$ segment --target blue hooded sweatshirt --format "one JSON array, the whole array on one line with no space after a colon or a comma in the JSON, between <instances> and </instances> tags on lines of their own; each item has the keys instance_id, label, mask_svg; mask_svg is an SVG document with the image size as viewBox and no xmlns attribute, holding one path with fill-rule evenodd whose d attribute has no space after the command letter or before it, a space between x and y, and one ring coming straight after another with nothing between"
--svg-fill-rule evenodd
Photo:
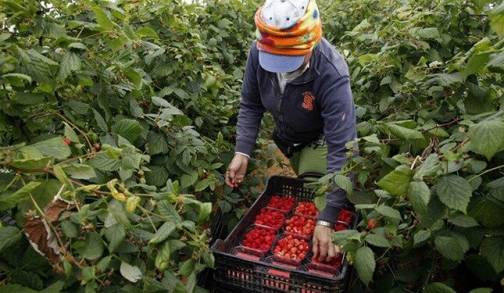
<instances>
[{"instance_id":1,"label":"blue hooded sweatshirt","mask_svg":"<svg viewBox=\"0 0 504 293\"><path fill-rule=\"evenodd\" d=\"M339 171L346 162L346 143L356 138L356 118L350 83L348 67L344 59L324 37L313 51L309 68L300 76L286 85L283 95L281 93L276 73L266 71L259 65L258 56L258 50L254 41L250 49L244 75L237 126L237 134L235 151L250 155L254 148L263 113L268 110L274 118L276 126L274 133L276 138L275 142L281 141L283 146L307 145L324 137L328 150L327 160L328 172ZM319 214L319 219L334 223L340 208L346 203L346 194L341 188L327 194L327 207ZM280 148L287 156L285 148Z\"/></svg>"}]
</instances>

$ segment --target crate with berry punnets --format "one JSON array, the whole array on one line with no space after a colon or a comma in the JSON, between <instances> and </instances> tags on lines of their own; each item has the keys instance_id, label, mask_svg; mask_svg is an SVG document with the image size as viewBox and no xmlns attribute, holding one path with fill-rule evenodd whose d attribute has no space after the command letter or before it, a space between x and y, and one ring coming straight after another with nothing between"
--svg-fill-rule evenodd
<instances>
[{"instance_id":1,"label":"crate with berry punnets","mask_svg":"<svg viewBox=\"0 0 504 293\"><path fill-rule=\"evenodd\" d=\"M227 238L223 240L217 240L212 247L216 260L216 268L214 274L214 278L218 285L233 290L243 289L248 292L302 292L307 293L344 292L347 283L348 267L344 255L340 254L328 261L316 258L312 252L312 239L318 214L318 210L313 202L314 191L306 186L306 181L302 179L277 176L273 176L269 179L265 190L251 207ZM356 216L352 211L350 206L340 210L335 226L335 230L352 229L356 223Z\"/></svg>"}]
</instances>

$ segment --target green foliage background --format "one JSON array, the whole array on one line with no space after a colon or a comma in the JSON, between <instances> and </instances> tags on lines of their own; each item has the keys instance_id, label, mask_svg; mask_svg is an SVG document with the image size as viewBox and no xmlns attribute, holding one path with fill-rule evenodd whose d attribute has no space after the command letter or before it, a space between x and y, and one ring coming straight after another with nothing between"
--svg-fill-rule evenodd
<instances>
[{"instance_id":1,"label":"green foliage background","mask_svg":"<svg viewBox=\"0 0 504 293\"><path fill-rule=\"evenodd\" d=\"M0 210L4 223L0 230L0 283L6 290L87 291L194 292L204 290L195 285L198 273L215 262L208 248L210 216L219 209L229 216L232 226L257 194L257 175L237 192L224 187L222 174L232 154L238 101L244 62L254 34L253 17L258 1L206 1L201 5L190 5L175 1L59 1L1 0L0 7L1 26L0 49ZM358 229L335 234L334 240L344 246L364 285L353 284L356 291L368 286L375 292L406 291L448 292L469 290L478 287L498 288L504 272L504 174L504 125L503 104L504 40L504 4L493 1L468 1L442 0L429 1L342 0L320 2L326 36L346 57L351 69L354 96L357 106L360 155L351 159L342 174L354 173L357 186L350 196L363 217ZM26 214L39 215L56 194L77 206L63 214L50 229L58 238L61 260L51 264L32 249L22 231ZM250 170L264 170L274 159L260 146ZM348 181L340 174L323 177L319 191L336 186L346 188ZM271 121L265 118L261 144L267 144ZM366 228L367 219L377 219L379 226L370 230Z\"/></svg>"}]
</instances>

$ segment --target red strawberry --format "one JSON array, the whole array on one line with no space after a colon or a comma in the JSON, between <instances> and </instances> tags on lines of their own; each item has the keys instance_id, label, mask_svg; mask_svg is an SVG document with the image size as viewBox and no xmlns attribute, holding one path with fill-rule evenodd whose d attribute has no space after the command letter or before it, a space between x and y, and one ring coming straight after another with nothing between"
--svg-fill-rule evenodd
<instances>
[{"instance_id":1,"label":"red strawberry","mask_svg":"<svg viewBox=\"0 0 504 293\"><path fill-rule=\"evenodd\" d=\"M282 260L293 261L298 262L302 261L305 257L309 249L308 241L301 239L297 238L291 235L288 235L283 238L279 240L273 251L274 256Z\"/></svg>"},{"instance_id":2,"label":"red strawberry","mask_svg":"<svg viewBox=\"0 0 504 293\"><path fill-rule=\"evenodd\" d=\"M305 216L311 217L315 217L319 214L318 213L317 209L314 203L310 202L300 202L297 206L295 210L295 213L298 214Z\"/></svg>"},{"instance_id":3,"label":"red strawberry","mask_svg":"<svg viewBox=\"0 0 504 293\"><path fill-rule=\"evenodd\" d=\"M347 224L351 224L353 218L353 214L349 211L344 209L341 209L339 213L338 220L339 221L340 221Z\"/></svg>"},{"instance_id":4,"label":"red strawberry","mask_svg":"<svg viewBox=\"0 0 504 293\"><path fill-rule=\"evenodd\" d=\"M285 218L284 214L278 211L267 208L263 208L260 212L256 217L255 220L255 224L263 225L277 229L278 228L280 228L285 220Z\"/></svg>"},{"instance_id":5,"label":"red strawberry","mask_svg":"<svg viewBox=\"0 0 504 293\"><path fill-rule=\"evenodd\" d=\"M305 237L310 237L313 233L315 226L315 221L312 219L296 215L286 221L286 225L285 230L286 232L291 233Z\"/></svg>"},{"instance_id":6,"label":"red strawberry","mask_svg":"<svg viewBox=\"0 0 504 293\"><path fill-rule=\"evenodd\" d=\"M371 230L377 227L378 225L378 221L375 219L373 218L368 220L367 225L368 230Z\"/></svg>"},{"instance_id":7,"label":"red strawberry","mask_svg":"<svg viewBox=\"0 0 504 293\"><path fill-rule=\"evenodd\" d=\"M285 196L273 195L267 205L268 207L277 209L283 211L283 212L287 212L291 210L293 206L295 201L293 197L291 196Z\"/></svg>"},{"instance_id":8,"label":"red strawberry","mask_svg":"<svg viewBox=\"0 0 504 293\"><path fill-rule=\"evenodd\" d=\"M262 251L268 251L271 246L275 237L275 233L273 230L265 228L256 227L245 234L243 242L242 240L242 245L246 247Z\"/></svg>"},{"instance_id":9,"label":"red strawberry","mask_svg":"<svg viewBox=\"0 0 504 293\"><path fill-rule=\"evenodd\" d=\"M65 137L63 141L65 145L69 145L73 142L67 137Z\"/></svg>"}]
</instances>

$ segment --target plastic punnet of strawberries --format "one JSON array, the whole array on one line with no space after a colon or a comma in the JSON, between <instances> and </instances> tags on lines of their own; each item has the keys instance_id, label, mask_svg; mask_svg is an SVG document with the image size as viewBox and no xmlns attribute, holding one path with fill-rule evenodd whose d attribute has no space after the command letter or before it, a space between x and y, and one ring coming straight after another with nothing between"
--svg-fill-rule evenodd
<instances>
[{"instance_id":1,"label":"plastic punnet of strawberries","mask_svg":"<svg viewBox=\"0 0 504 293\"><path fill-rule=\"evenodd\" d=\"M314 230L315 226L315 220L308 218L296 215L293 216L286 221L286 225L285 230L286 232L295 234L307 237L311 236Z\"/></svg>"},{"instance_id":2,"label":"plastic punnet of strawberries","mask_svg":"<svg viewBox=\"0 0 504 293\"><path fill-rule=\"evenodd\" d=\"M263 225L266 226L274 228L278 228L282 226L285 220L285 217L283 213L278 211L267 208L263 208L260 212L256 217L255 220L255 224Z\"/></svg>"},{"instance_id":3,"label":"plastic punnet of strawberries","mask_svg":"<svg viewBox=\"0 0 504 293\"><path fill-rule=\"evenodd\" d=\"M319 214L318 213L317 209L314 203L310 202L300 202L297 206L295 210L295 213L301 215L311 217L315 217Z\"/></svg>"},{"instance_id":4,"label":"plastic punnet of strawberries","mask_svg":"<svg viewBox=\"0 0 504 293\"><path fill-rule=\"evenodd\" d=\"M291 235L288 235L278 241L274 249L273 254L282 260L288 260L296 262L302 261L305 257L309 249L308 241L301 239L297 238Z\"/></svg>"},{"instance_id":5,"label":"plastic punnet of strawberries","mask_svg":"<svg viewBox=\"0 0 504 293\"><path fill-rule=\"evenodd\" d=\"M295 202L294 198L291 196L285 196L273 195L267 205L268 207L273 208L280 210L284 212L287 212L291 210Z\"/></svg>"},{"instance_id":6,"label":"plastic punnet of strawberries","mask_svg":"<svg viewBox=\"0 0 504 293\"><path fill-rule=\"evenodd\" d=\"M242 242L242 245L246 247L262 251L268 251L271 246L275 238L275 232L270 229L258 227L253 228L253 229L246 233Z\"/></svg>"}]
</instances>

